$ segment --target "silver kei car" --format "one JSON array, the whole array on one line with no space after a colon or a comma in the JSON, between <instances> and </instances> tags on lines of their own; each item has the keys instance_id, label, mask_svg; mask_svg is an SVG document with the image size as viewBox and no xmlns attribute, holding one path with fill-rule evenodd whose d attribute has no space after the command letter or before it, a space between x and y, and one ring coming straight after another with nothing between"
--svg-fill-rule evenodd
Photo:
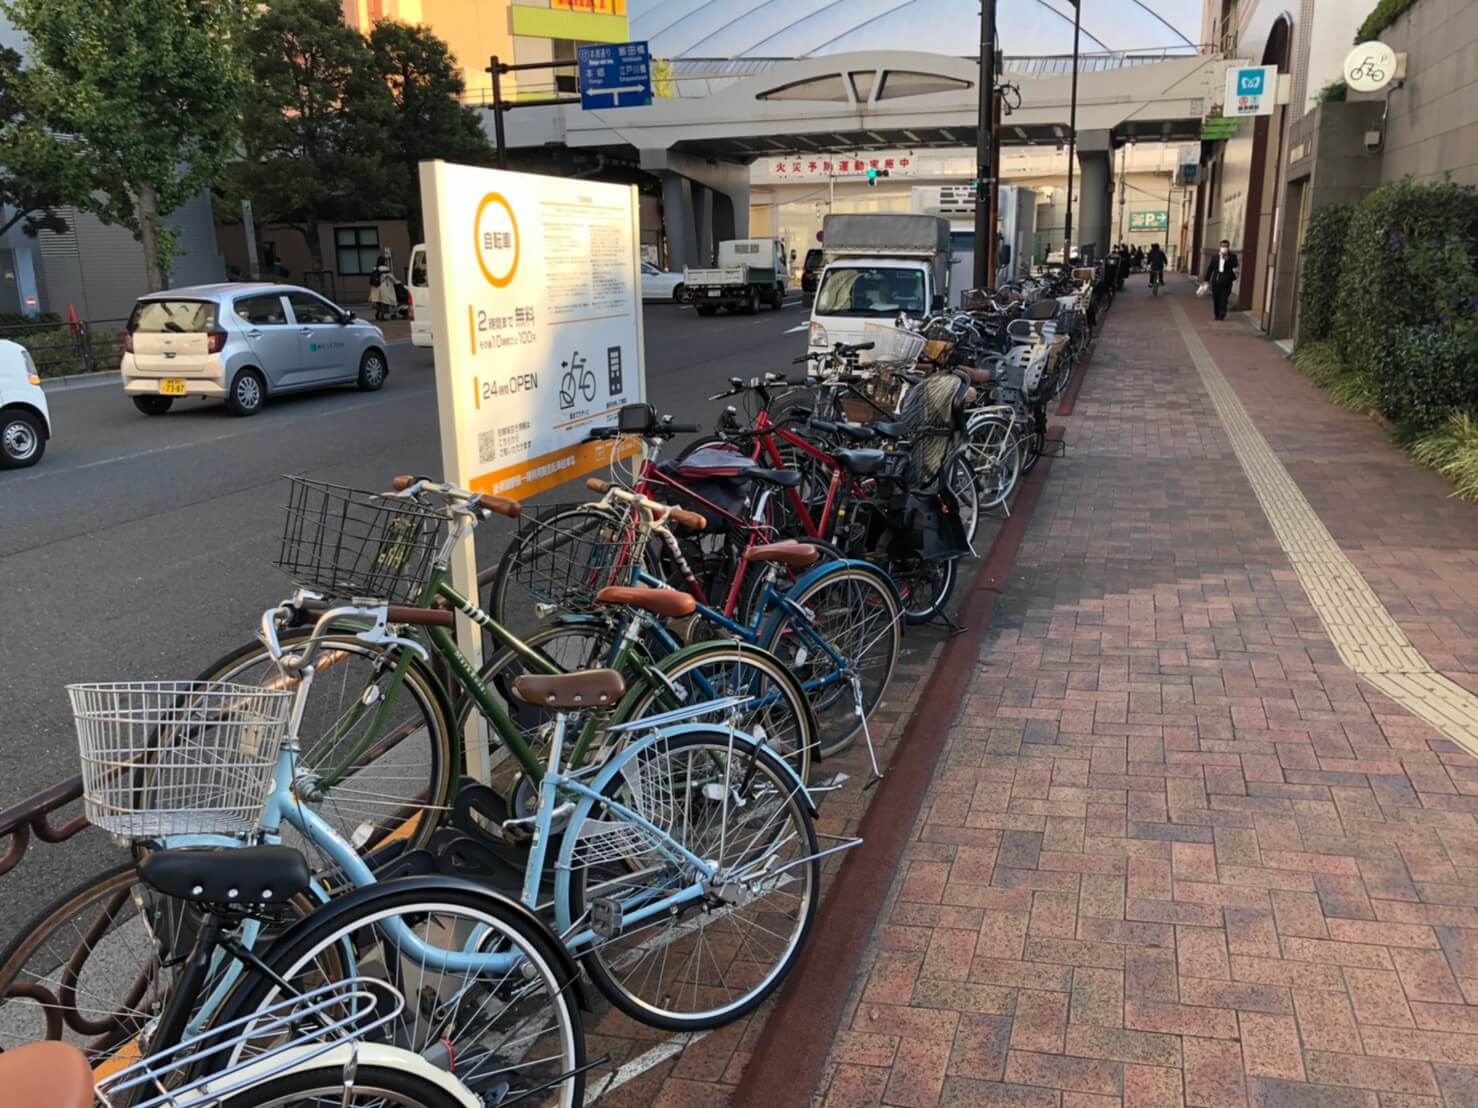
<instances>
[{"instance_id":1,"label":"silver kei car","mask_svg":"<svg viewBox=\"0 0 1478 1108\"><path fill-rule=\"evenodd\" d=\"M224 399L227 409L238 416L254 415L267 399L297 391L351 383L366 391L379 390L389 373L386 339L379 328L306 288L268 283L224 283L177 288L139 298L128 323L121 366L124 391L146 415L163 415L176 400L193 396Z\"/></svg>"}]
</instances>

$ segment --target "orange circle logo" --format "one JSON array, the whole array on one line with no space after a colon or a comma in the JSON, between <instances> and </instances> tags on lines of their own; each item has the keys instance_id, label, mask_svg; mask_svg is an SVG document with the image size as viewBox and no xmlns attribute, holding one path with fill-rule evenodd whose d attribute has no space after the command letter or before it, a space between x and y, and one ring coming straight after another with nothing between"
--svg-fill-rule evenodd
<instances>
[{"instance_id":1,"label":"orange circle logo","mask_svg":"<svg viewBox=\"0 0 1478 1108\"><path fill-rule=\"evenodd\" d=\"M486 280L495 288L505 288L513 279L516 273L520 254L519 232L512 208L501 194L491 191L480 201L475 218L475 242L478 264Z\"/></svg>"}]
</instances>

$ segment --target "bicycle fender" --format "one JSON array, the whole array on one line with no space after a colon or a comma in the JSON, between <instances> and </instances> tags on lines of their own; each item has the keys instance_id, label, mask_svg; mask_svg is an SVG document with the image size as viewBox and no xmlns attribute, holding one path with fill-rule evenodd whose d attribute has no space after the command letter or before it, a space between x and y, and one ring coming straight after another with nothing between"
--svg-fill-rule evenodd
<instances>
[{"instance_id":1,"label":"bicycle fender","mask_svg":"<svg viewBox=\"0 0 1478 1108\"><path fill-rule=\"evenodd\" d=\"M852 560L823 562L815 566L800 578L785 595L797 593L819 581L844 569L858 569L875 577L884 584L901 610L902 600L896 584L888 573L880 567L870 562L854 559ZM777 607L767 618L757 638L757 644L771 651L780 626L788 614L782 607Z\"/></svg>"},{"instance_id":2,"label":"bicycle fender","mask_svg":"<svg viewBox=\"0 0 1478 1108\"><path fill-rule=\"evenodd\" d=\"M612 782L626 762L668 738L685 734L728 729L712 724L682 724L648 735L625 746L606 763L587 786L597 796ZM573 855L579 836L564 834L555 866L555 888L556 926L561 933L568 933L573 922L569 917L569 897ZM803 799L809 815L814 819L819 813L816 801L789 763L771 750L771 754L787 776L793 788ZM597 797L582 796L566 827L578 827L588 817ZM761 746L751 735L735 730L732 735L736 745Z\"/></svg>"}]
</instances>

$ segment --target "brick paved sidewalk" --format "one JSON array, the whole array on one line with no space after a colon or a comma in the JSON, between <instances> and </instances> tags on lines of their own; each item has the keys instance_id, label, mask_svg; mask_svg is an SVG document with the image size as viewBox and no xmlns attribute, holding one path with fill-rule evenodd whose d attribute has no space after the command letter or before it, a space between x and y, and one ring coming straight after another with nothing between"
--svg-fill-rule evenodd
<instances>
[{"instance_id":1,"label":"brick paved sidewalk","mask_svg":"<svg viewBox=\"0 0 1478 1108\"><path fill-rule=\"evenodd\" d=\"M1204 304L1180 291L1154 300L1133 289L1113 307L1068 431L1068 455L1054 466L869 958L847 1009L816 1102L827 1104L1107 1107L1419 1108L1478 1104L1478 761L1346 669L1240 462L1171 304L1183 309L1241 405L1366 583L1429 665L1470 690L1478 663L1478 510L1448 499L1445 483L1409 464L1370 421L1334 408L1267 344L1238 325L1211 325Z\"/></svg>"}]
</instances>

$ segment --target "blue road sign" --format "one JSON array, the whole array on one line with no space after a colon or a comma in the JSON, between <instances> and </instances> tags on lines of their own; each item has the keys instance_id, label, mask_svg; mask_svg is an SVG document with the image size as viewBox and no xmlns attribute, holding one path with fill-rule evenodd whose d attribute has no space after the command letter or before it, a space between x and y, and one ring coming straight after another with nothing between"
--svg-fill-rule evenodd
<instances>
[{"instance_id":1,"label":"blue road sign","mask_svg":"<svg viewBox=\"0 0 1478 1108\"><path fill-rule=\"evenodd\" d=\"M649 105L653 97L650 60L647 41L578 47L579 82L582 110Z\"/></svg>"}]
</instances>

